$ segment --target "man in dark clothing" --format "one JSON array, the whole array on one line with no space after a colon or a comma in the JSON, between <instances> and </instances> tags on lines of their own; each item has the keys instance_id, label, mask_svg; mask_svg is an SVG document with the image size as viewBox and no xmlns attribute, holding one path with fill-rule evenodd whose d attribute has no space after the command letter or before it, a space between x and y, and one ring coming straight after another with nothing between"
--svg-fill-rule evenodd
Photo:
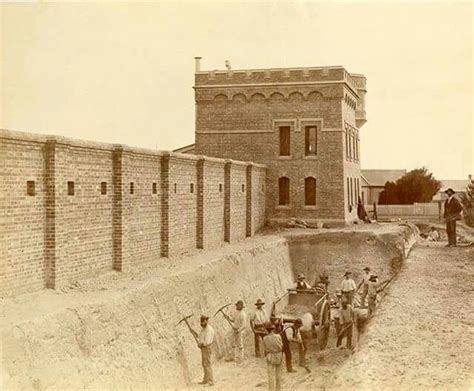
<instances>
[{"instance_id":1,"label":"man in dark clothing","mask_svg":"<svg viewBox=\"0 0 474 391\"><path fill-rule=\"evenodd\" d=\"M284 328L280 335L281 335L283 343L283 350L285 357L287 372L296 372L292 366L292 357L290 343L294 342L298 344L299 351L300 365L306 367L304 349L303 340L300 331L302 324L302 320L298 318L295 321L293 325L288 327Z\"/></svg>"},{"instance_id":2,"label":"man in dark clothing","mask_svg":"<svg viewBox=\"0 0 474 391\"><path fill-rule=\"evenodd\" d=\"M460 220L460 214L463 208L461 204L454 195L455 193L453 189L449 188L444 192L448 195L448 199L444 202L444 217L446 221L446 228L448 239L448 243L445 247L452 247L456 246L456 220Z\"/></svg>"},{"instance_id":3,"label":"man in dark clothing","mask_svg":"<svg viewBox=\"0 0 474 391\"><path fill-rule=\"evenodd\" d=\"M347 299L343 297L342 302L342 307L339 312L341 326L337 336L337 340L336 347L340 347L343 338L346 337L346 349L352 349L352 333L354 317L354 313L351 305L348 305Z\"/></svg>"}]
</instances>

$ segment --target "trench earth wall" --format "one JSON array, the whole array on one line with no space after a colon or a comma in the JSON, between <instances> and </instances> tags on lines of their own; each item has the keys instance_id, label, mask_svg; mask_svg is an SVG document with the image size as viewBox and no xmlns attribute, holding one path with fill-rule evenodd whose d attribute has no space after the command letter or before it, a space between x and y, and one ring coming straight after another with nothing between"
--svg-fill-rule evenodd
<instances>
[{"instance_id":1,"label":"trench earth wall","mask_svg":"<svg viewBox=\"0 0 474 391\"><path fill-rule=\"evenodd\" d=\"M185 324L176 325L183 316L194 314L189 320L192 327L199 331L199 314L207 314L216 333L213 349L214 359L223 358L230 350L228 338L231 329L221 314L213 315L222 305L243 299L248 315L252 310L256 299L261 298L266 302L265 308L269 313L272 300L292 284L293 279L287 241L274 235L263 240L253 238L229 248L225 254L221 249L211 250L204 256L194 256L181 260L175 269L163 268L136 274L125 290L121 280L111 280L109 285L103 282L89 289L85 284L80 292L58 295L51 291L37 292L35 298L40 300L24 316L19 316L18 307L5 309L7 319L1 326L3 347L1 376L4 389L164 389L180 389L201 375L199 350ZM247 329L245 339L247 353L251 352L253 334ZM231 314L234 306L230 305L225 311ZM31 297L25 305L30 306L35 299Z\"/></svg>"}]
</instances>

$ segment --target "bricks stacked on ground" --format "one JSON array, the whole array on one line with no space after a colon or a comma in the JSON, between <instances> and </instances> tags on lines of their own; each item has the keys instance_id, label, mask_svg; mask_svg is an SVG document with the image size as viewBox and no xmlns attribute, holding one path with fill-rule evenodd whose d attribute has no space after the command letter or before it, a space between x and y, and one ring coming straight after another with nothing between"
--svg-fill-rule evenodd
<instances>
[{"instance_id":1,"label":"bricks stacked on ground","mask_svg":"<svg viewBox=\"0 0 474 391\"><path fill-rule=\"evenodd\" d=\"M195 249L217 247L227 241L240 240L255 233L264 223L265 200L258 187L265 182L266 169L263 165L143 149L0 130L0 208L0 296L4 297L38 290L44 287L57 288L83 277L109 270L126 271L138 263L157 260L161 257L176 256Z\"/></svg>"},{"instance_id":2,"label":"bricks stacked on ground","mask_svg":"<svg viewBox=\"0 0 474 391\"><path fill-rule=\"evenodd\" d=\"M266 70L235 70L204 72L195 72L196 123L196 141L194 153L262 163L268 166L266 193L267 219L271 221L284 221L294 216L311 221L344 224L356 218L357 192L360 174L358 129L365 123L365 77L361 75L351 75L343 67L274 69ZM305 178L316 178L316 205L305 205ZM317 126L316 155L306 154L306 127ZM278 178L287 177L290 184L288 205L279 205L279 193ZM289 156L280 156L280 127L290 126Z\"/></svg>"}]
</instances>

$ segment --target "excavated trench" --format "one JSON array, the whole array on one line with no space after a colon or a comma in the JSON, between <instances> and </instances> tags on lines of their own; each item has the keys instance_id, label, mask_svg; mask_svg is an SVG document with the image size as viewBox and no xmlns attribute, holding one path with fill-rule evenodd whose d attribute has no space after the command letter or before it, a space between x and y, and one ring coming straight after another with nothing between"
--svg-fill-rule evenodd
<instances>
[{"instance_id":1,"label":"excavated trench","mask_svg":"<svg viewBox=\"0 0 474 391\"><path fill-rule=\"evenodd\" d=\"M226 337L230 329L222 316L213 314L222 305L243 299L250 313L257 298L265 299L267 312L273 300L293 284L295 274L304 272L312 283L322 272L330 277L330 292L337 290L345 270L350 269L356 281L361 277L363 268L368 265L384 280L396 274L416 239L417 229L413 226L388 224L379 226L363 226L340 230L290 230L249 239L242 243L211 251L200 252L181 260L164 260L158 265L148 265L127 275L115 273L80 282L60 292L48 291L2 300L2 389L179 389L195 386L201 375L199 351L184 324L176 325L184 315L195 314L190 320L193 327L198 330L198 315L207 313L216 332L214 349L216 385L218 389L251 388L264 383L265 365L253 357L253 336L248 333L245 339L247 363L241 368L223 362L228 346ZM321 355L310 346L309 356L328 366L327 376L347 357L336 354ZM333 349L334 333L332 329L329 345ZM298 389L298 380L294 381L289 386Z\"/></svg>"}]
</instances>

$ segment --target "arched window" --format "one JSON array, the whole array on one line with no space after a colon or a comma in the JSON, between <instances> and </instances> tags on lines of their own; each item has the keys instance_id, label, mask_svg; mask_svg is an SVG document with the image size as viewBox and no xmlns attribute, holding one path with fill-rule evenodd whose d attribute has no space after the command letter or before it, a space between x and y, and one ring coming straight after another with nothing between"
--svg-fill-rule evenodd
<instances>
[{"instance_id":1,"label":"arched window","mask_svg":"<svg viewBox=\"0 0 474 391\"><path fill-rule=\"evenodd\" d=\"M312 206L316 205L316 179L312 177L309 177L305 178L305 205L308 206Z\"/></svg>"},{"instance_id":2,"label":"arched window","mask_svg":"<svg viewBox=\"0 0 474 391\"><path fill-rule=\"evenodd\" d=\"M289 178L285 177L280 177L278 181L279 191L279 205L289 205Z\"/></svg>"}]
</instances>

